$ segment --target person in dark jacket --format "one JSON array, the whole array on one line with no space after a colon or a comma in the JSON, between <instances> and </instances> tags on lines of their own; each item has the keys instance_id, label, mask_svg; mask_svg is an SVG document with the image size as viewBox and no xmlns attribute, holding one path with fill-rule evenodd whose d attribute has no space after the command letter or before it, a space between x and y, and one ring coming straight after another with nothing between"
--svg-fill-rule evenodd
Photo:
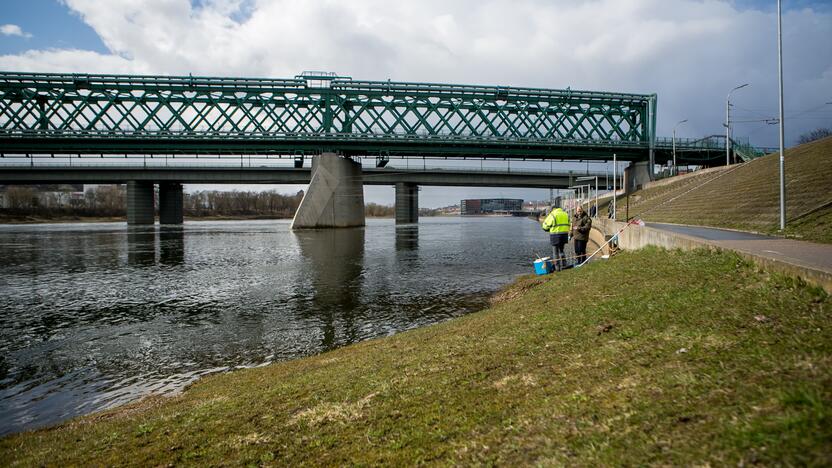
<instances>
[{"instance_id":1,"label":"person in dark jacket","mask_svg":"<svg viewBox=\"0 0 832 468\"><path fill-rule=\"evenodd\" d=\"M572 232L571 234L574 241L574 247L576 259L576 264L582 264L586 259L586 248L592 223L592 220L582 208L581 206L577 206L575 216L572 222Z\"/></svg>"}]
</instances>

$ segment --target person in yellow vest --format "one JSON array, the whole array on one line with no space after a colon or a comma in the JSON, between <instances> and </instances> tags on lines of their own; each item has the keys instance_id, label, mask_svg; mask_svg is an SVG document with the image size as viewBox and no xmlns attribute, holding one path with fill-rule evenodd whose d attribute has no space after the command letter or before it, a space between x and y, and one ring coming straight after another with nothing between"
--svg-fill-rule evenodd
<instances>
[{"instance_id":1,"label":"person in yellow vest","mask_svg":"<svg viewBox=\"0 0 832 468\"><path fill-rule=\"evenodd\" d=\"M569 214L558 206L552 205L550 212L546 217L542 225L542 229L550 234L550 242L552 246L552 258L555 263L555 269L559 271L566 267L566 262L564 249L568 241L568 236L570 229Z\"/></svg>"}]
</instances>

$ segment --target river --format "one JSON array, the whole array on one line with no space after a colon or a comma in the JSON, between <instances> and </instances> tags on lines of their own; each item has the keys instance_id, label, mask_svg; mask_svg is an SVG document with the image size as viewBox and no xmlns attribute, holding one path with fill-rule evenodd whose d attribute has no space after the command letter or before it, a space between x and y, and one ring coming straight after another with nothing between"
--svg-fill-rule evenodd
<instances>
[{"instance_id":1,"label":"river","mask_svg":"<svg viewBox=\"0 0 832 468\"><path fill-rule=\"evenodd\" d=\"M127 228L125 223L0 225L0 435L35 428L138 399L150 393L175 393L204 374L316 354L351 343L443 321L486 307L490 293L531 270L534 256L548 252L548 238L531 219L497 218L423 218L418 225L396 227L392 220L368 220L367 228L292 232L286 220L258 221L187 222L182 228Z\"/></svg>"}]
</instances>

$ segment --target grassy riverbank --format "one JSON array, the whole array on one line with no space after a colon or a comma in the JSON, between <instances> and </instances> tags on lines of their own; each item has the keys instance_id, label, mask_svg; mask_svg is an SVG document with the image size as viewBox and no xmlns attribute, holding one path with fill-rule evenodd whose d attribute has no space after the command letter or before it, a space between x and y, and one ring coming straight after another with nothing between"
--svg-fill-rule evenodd
<instances>
[{"instance_id":1,"label":"grassy riverbank","mask_svg":"<svg viewBox=\"0 0 832 468\"><path fill-rule=\"evenodd\" d=\"M821 291L786 277L761 273L734 254L703 251L675 252L647 249L541 279L526 277L495 297L493 307L452 321L354 345L309 358L205 378L177 398L157 398L69 422L61 427L8 437L0 441L0 462L4 465L215 464L411 464L420 462L506 464L693 464L732 465L744 463L832 464L832 300Z\"/></svg>"}]
</instances>

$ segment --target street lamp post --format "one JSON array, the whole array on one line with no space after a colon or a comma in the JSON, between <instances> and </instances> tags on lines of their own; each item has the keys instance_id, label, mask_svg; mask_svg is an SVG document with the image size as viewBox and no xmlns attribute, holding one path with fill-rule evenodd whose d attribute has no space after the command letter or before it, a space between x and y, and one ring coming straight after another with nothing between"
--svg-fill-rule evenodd
<instances>
[{"instance_id":1,"label":"street lamp post","mask_svg":"<svg viewBox=\"0 0 832 468\"><path fill-rule=\"evenodd\" d=\"M678 172L677 168L676 151L676 130L678 126L684 123L688 122L688 118L680 121L674 126L673 131L672 144L673 150L672 148L673 160L673 175L676 175Z\"/></svg>"},{"instance_id":2,"label":"street lamp post","mask_svg":"<svg viewBox=\"0 0 832 468\"><path fill-rule=\"evenodd\" d=\"M778 58L779 88L779 162L780 214L780 230L784 231L786 222L785 201L785 185L784 152L784 109L783 86L782 49L781 12L781 0L777 0L777 8Z\"/></svg>"},{"instance_id":3,"label":"street lamp post","mask_svg":"<svg viewBox=\"0 0 832 468\"><path fill-rule=\"evenodd\" d=\"M728 94L726 98L726 124L725 122L726 130L726 165L730 165L730 97L733 92L737 90L745 87L749 85L749 83L745 83L732 89Z\"/></svg>"},{"instance_id":4,"label":"street lamp post","mask_svg":"<svg viewBox=\"0 0 832 468\"><path fill-rule=\"evenodd\" d=\"M615 152L613 155L613 187L612 210L612 217L613 221L617 221L616 217L617 215L616 210L617 188L617 181L618 177L617 166L617 155Z\"/></svg>"}]
</instances>

